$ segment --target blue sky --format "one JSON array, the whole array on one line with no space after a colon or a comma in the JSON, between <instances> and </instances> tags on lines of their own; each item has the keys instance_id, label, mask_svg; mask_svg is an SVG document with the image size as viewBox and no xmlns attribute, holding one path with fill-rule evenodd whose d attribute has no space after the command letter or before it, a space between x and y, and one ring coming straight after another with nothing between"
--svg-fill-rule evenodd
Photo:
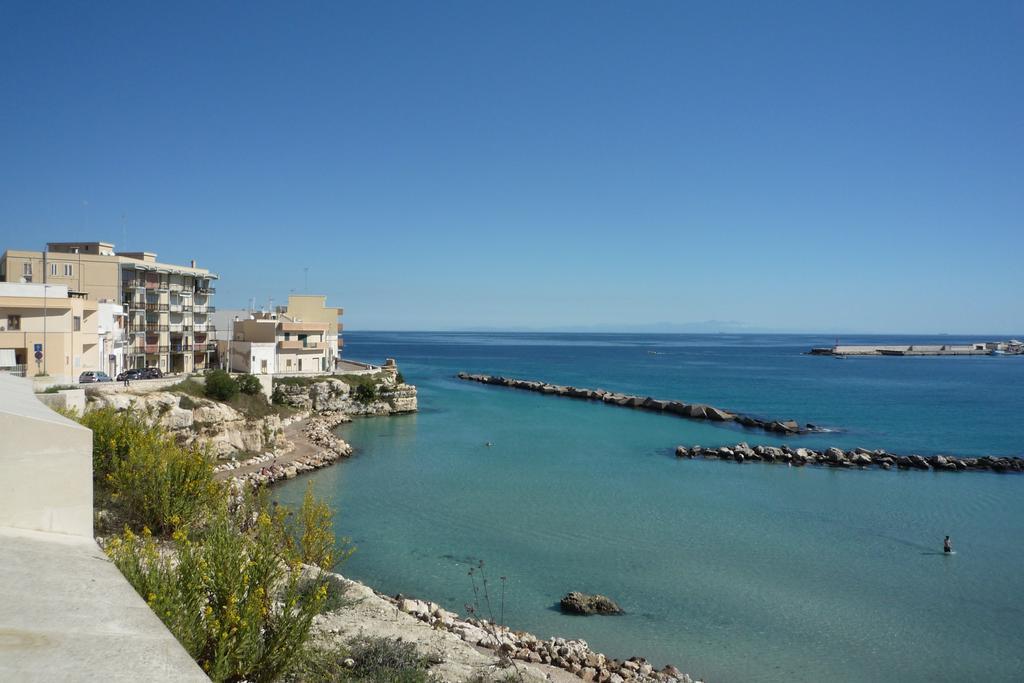
<instances>
[{"instance_id":1,"label":"blue sky","mask_svg":"<svg viewBox=\"0 0 1024 683\"><path fill-rule=\"evenodd\" d=\"M0 248L39 248L47 240L102 239L181 263L193 258L220 273L219 306L280 300L306 286L345 308L348 329L599 326L624 329L653 322L738 321L753 328L831 332L1020 332L1024 318L1024 79L1024 2L658 2L174 3L2 3L0 11Z\"/></svg>"}]
</instances>

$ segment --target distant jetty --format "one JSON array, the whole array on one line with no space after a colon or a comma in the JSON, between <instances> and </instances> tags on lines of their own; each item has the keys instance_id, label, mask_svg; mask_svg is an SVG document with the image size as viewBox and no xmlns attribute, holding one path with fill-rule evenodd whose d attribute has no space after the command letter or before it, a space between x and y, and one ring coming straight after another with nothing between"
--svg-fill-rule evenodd
<instances>
[{"instance_id":1,"label":"distant jetty","mask_svg":"<svg viewBox=\"0 0 1024 683\"><path fill-rule=\"evenodd\" d=\"M767 420L728 411L704 404L675 401L612 392L601 389L592 389L554 384L538 381L459 372L457 378L464 380L531 391L549 395L598 401L608 404L656 412L663 412L690 419L707 420L718 422L734 422L745 427L783 434L801 434L825 431L812 424L799 425L795 420Z\"/></svg>"},{"instance_id":2,"label":"distant jetty","mask_svg":"<svg viewBox=\"0 0 1024 683\"><path fill-rule=\"evenodd\" d=\"M897 345L843 345L837 344L833 346L812 348L808 354L840 357L855 356L999 356L1024 354L1024 343L1015 339L997 342L975 342L964 344L946 344L924 345L919 344Z\"/></svg>"},{"instance_id":3,"label":"distant jetty","mask_svg":"<svg viewBox=\"0 0 1024 683\"><path fill-rule=\"evenodd\" d=\"M711 447L677 445L675 452L677 458L698 458L728 460L742 463L749 461L782 463L794 466L817 465L835 468L870 468L930 471L989 471L1001 473L1024 473L1024 459L1015 456L1005 457L988 456L976 457L898 455L882 450L871 450L860 448L845 451L835 447L822 450L784 446L778 447L759 445L751 447L744 442L733 446Z\"/></svg>"}]
</instances>

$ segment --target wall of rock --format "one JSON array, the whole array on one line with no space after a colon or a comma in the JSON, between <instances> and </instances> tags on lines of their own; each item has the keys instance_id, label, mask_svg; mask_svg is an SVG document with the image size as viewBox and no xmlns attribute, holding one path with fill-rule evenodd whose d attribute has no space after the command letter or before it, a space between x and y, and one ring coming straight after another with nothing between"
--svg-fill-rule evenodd
<instances>
[{"instance_id":1,"label":"wall of rock","mask_svg":"<svg viewBox=\"0 0 1024 683\"><path fill-rule=\"evenodd\" d=\"M414 412L418 409L416 386L397 382L394 373L381 372L375 382L376 391L374 400L360 400L351 385L338 378L327 378L311 382L274 381L274 400L291 407L319 412L342 412L352 416L385 415Z\"/></svg>"},{"instance_id":2,"label":"wall of rock","mask_svg":"<svg viewBox=\"0 0 1024 683\"><path fill-rule=\"evenodd\" d=\"M228 405L207 399L162 391L145 393L102 393L93 396L93 405L100 407L108 406L120 410L134 408L149 414L182 442L190 444L199 441L208 441L218 457L225 457L239 451L262 452L274 448L280 439L283 425L280 416L274 415L258 418L249 418Z\"/></svg>"}]
</instances>

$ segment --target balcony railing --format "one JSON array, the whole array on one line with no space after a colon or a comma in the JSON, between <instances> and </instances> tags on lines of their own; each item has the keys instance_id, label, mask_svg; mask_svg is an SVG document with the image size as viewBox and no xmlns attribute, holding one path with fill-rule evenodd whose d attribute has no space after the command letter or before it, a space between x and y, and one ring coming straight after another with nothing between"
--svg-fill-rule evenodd
<instances>
[{"instance_id":1,"label":"balcony railing","mask_svg":"<svg viewBox=\"0 0 1024 683\"><path fill-rule=\"evenodd\" d=\"M175 313L179 313L183 312L183 304L179 303L171 303L169 306L169 311Z\"/></svg>"},{"instance_id":2,"label":"balcony railing","mask_svg":"<svg viewBox=\"0 0 1024 683\"><path fill-rule=\"evenodd\" d=\"M169 326L160 324L151 324L147 323L145 327L147 333L154 333L165 332L169 331Z\"/></svg>"},{"instance_id":3,"label":"balcony railing","mask_svg":"<svg viewBox=\"0 0 1024 683\"><path fill-rule=\"evenodd\" d=\"M195 323L194 326L194 331L197 332L206 332L207 327L206 323Z\"/></svg>"},{"instance_id":4,"label":"balcony railing","mask_svg":"<svg viewBox=\"0 0 1024 683\"><path fill-rule=\"evenodd\" d=\"M177 353L175 354L185 353L193 350L192 345L186 344L180 345L171 345L171 353Z\"/></svg>"},{"instance_id":5,"label":"balcony railing","mask_svg":"<svg viewBox=\"0 0 1024 683\"><path fill-rule=\"evenodd\" d=\"M315 342L296 340L288 340L286 341L278 341L278 346L279 350L288 351L319 351L327 347L323 342Z\"/></svg>"},{"instance_id":6,"label":"balcony railing","mask_svg":"<svg viewBox=\"0 0 1024 683\"><path fill-rule=\"evenodd\" d=\"M195 314L205 314L207 311L207 306L204 304L197 304L192 306L192 312Z\"/></svg>"},{"instance_id":7,"label":"balcony railing","mask_svg":"<svg viewBox=\"0 0 1024 683\"><path fill-rule=\"evenodd\" d=\"M148 312L166 312L170 309L167 304L153 303L147 302L144 309Z\"/></svg>"},{"instance_id":8,"label":"balcony railing","mask_svg":"<svg viewBox=\"0 0 1024 683\"><path fill-rule=\"evenodd\" d=\"M159 282L155 281L146 281L144 286L148 290L155 290L158 288Z\"/></svg>"},{"instance_id":9,"label":"balcony railing","mask_svg":"<svg viewBox=\"0 0 1024 683\"><path fill-rule=\"evenodd\" d=\"M214 294L216 290L211 286L197 286L195 292L201 294Z\"/></svg>"}]
</instances>

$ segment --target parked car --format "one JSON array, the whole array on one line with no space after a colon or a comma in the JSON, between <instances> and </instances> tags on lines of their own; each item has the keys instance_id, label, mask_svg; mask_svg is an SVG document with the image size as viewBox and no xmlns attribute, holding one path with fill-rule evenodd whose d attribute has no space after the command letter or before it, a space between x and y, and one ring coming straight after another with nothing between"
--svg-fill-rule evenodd
<instances>
[{"instance_id":1,"label":"parked car","mask_svg":"<svg viewBox=\"0 0 1024 683\"><path fill-rule=\"evenodd\" d=\"M159 368L153 367L147 367L142 369L142 374L141 379L158 379L163 377L163 374Z\"/></svg>"},{"instance_id":2,"label":"parked car","mask_svg":"<svg viewBox=\"0 0 1024 683\"><path fill-rule=\"evenodd\" d=\"M113 381L104 371L84 371L79 378L79 383L88 383L109 382Z\"/></svg>"},{"instance_id":3,"label":"parked car","mask_svg":"<svg viewBox=\"0 0 1024 683\"><path fill-rule=\"evenodd\" d=\"M122 382L126 380L130 381L134 380L141 379L143 374L143 369L133 368L121 372L116 376L117 381Z\"/></svg>"}]
</instances>

